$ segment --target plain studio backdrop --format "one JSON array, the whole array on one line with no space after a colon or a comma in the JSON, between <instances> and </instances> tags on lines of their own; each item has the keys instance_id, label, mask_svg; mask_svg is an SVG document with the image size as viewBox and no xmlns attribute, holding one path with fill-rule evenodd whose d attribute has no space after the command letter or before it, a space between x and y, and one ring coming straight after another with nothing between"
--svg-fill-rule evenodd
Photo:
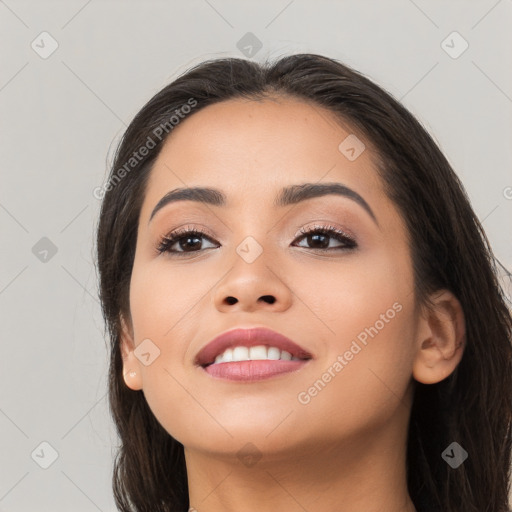
<instances>
[{"instance_id":1,"label":"plain studio backdrop","mask_svg":"<svg viewBox=\"0 0 512 512\"><path fill-rule=\"evenodd\" d=\"M41 1L0 0L0 95L1 151L0 223L2 236L0 276L1 343L0 402L0 511L115 511L110 484L116 436L108 412L106 396L107 350L97 293L93 239L100 203L92 191L104 183L113 149L130 120L153 94L189 67L208 58L234 56L258 61L298 52L320 53L338 59L362 72L401 100L434 136L462 180L499 260L510 270L512 266L512 36L512 0L478 0L310 1L298 0L256 1L194 0L186 2L81 0Z\"/></svg>"}]
</instances>

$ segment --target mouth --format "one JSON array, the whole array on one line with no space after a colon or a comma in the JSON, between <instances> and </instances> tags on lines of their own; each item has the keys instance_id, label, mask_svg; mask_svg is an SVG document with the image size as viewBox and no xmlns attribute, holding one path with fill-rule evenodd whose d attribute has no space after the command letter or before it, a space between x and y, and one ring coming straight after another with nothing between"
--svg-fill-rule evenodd
<instances>
[{"instance_id":1,"label":"mouth","mask_svg":"<svg viewBox=\"0 0 512 512\"><path fill-rule=\"evenodd\" d=\"M195 364L201 368L212 377L229 380L244 381L260 380L295 371L306 365L314 357L311 353L288 338L276 332L266 328L259 328L230 330L218 336L200 350L195 359Z\"/></svg>"}]
</instances>

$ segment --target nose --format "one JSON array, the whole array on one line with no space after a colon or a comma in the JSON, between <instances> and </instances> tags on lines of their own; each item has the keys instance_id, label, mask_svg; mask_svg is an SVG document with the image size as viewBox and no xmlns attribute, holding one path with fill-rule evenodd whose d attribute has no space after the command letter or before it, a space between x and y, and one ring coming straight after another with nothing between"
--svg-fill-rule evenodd
<instances>
[{"instance_id":1,"label":"nose","mask_svg":"<svg viewBox=\"0 0 512 512\"><path fill-rule=\"evenodd\" d=\"M268 265L269 261L262 253L255 261L249 263L238 257L235 260L233 265L217 286L214 292L214 303L218 310L223 312L240 311L250 312L259 310L277 312L286 310L291 306L293 294L286 282L285 272L281 268Z\"/></svg>"}]
</instances>

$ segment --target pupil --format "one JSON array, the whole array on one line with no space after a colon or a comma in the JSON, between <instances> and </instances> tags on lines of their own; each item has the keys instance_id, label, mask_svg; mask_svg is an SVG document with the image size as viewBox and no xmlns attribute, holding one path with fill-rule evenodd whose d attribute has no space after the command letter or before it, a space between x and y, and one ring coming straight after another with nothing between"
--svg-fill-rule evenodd
<instances>
[{"instance_id":1,"label":"pupil","mask_svg":"<svg viewBox=\"0 0 512 512\"><path fill-rule=\"evenodd\" d=\"M200 247L201 243L200 238L196 236L189 236L183 239L181 239L187 242L191 240L197 241L196 242L196 244L193 243L191 244L192 246L197 245ZM184 244L180 242L180 245L182 249L186 249L187 247L186 248L187 243ZM190 247L190 243L188 247L194 249L194 247Z\"/></svg>"},{"instance_id":2,"label":"pupil","mask_svg":"<svg viewBox=\"0 0 512 512\"><path fill-rule=\"evenodd\" d=\"M328 246L328 242L326 243L328 236L323 234L314 234L309 236L309 242L313 241L318 242L319 238L323 238L323 241L324 243L320 242L321 249L322 248L324 248ZM314 242L313 245L315 245Z\"/></svg>"}]
</instances>

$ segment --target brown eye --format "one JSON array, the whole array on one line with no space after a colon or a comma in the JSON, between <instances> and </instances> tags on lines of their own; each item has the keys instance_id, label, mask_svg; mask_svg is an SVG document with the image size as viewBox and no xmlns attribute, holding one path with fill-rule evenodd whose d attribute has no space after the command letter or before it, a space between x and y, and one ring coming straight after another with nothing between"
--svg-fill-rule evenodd
<instances>
[{"instance_id":1,"label":"brown eye","mask_svg":"<svg viewBox=\"0 0 512 512\"><path fill-rule=\"evenodd\" d=\"M330 226L316 226L314 227L300 230L303 236L299 237L299 241L303 239L310 245L308 248L322 250L336 250L351 249L357 247L357 244L354 239L337 228ZM333 239L340 243L339 245L329 248L330 242Z\"/></svg>"},{"instance_id":2,"label":"brown eye","mask_svg":"<svg viewBox=\"0 0 512 512\"><path fill-rule=\"evenodd\" d=\"M183 230L179 230L162 238L157 248L158 253L188 253L197 252L201 249L202 243L202 239L210 240L202 230L191 230L185 229ZM173 246L177 246L177 249L173 249Z\"/></svg>"}]
</instances>

